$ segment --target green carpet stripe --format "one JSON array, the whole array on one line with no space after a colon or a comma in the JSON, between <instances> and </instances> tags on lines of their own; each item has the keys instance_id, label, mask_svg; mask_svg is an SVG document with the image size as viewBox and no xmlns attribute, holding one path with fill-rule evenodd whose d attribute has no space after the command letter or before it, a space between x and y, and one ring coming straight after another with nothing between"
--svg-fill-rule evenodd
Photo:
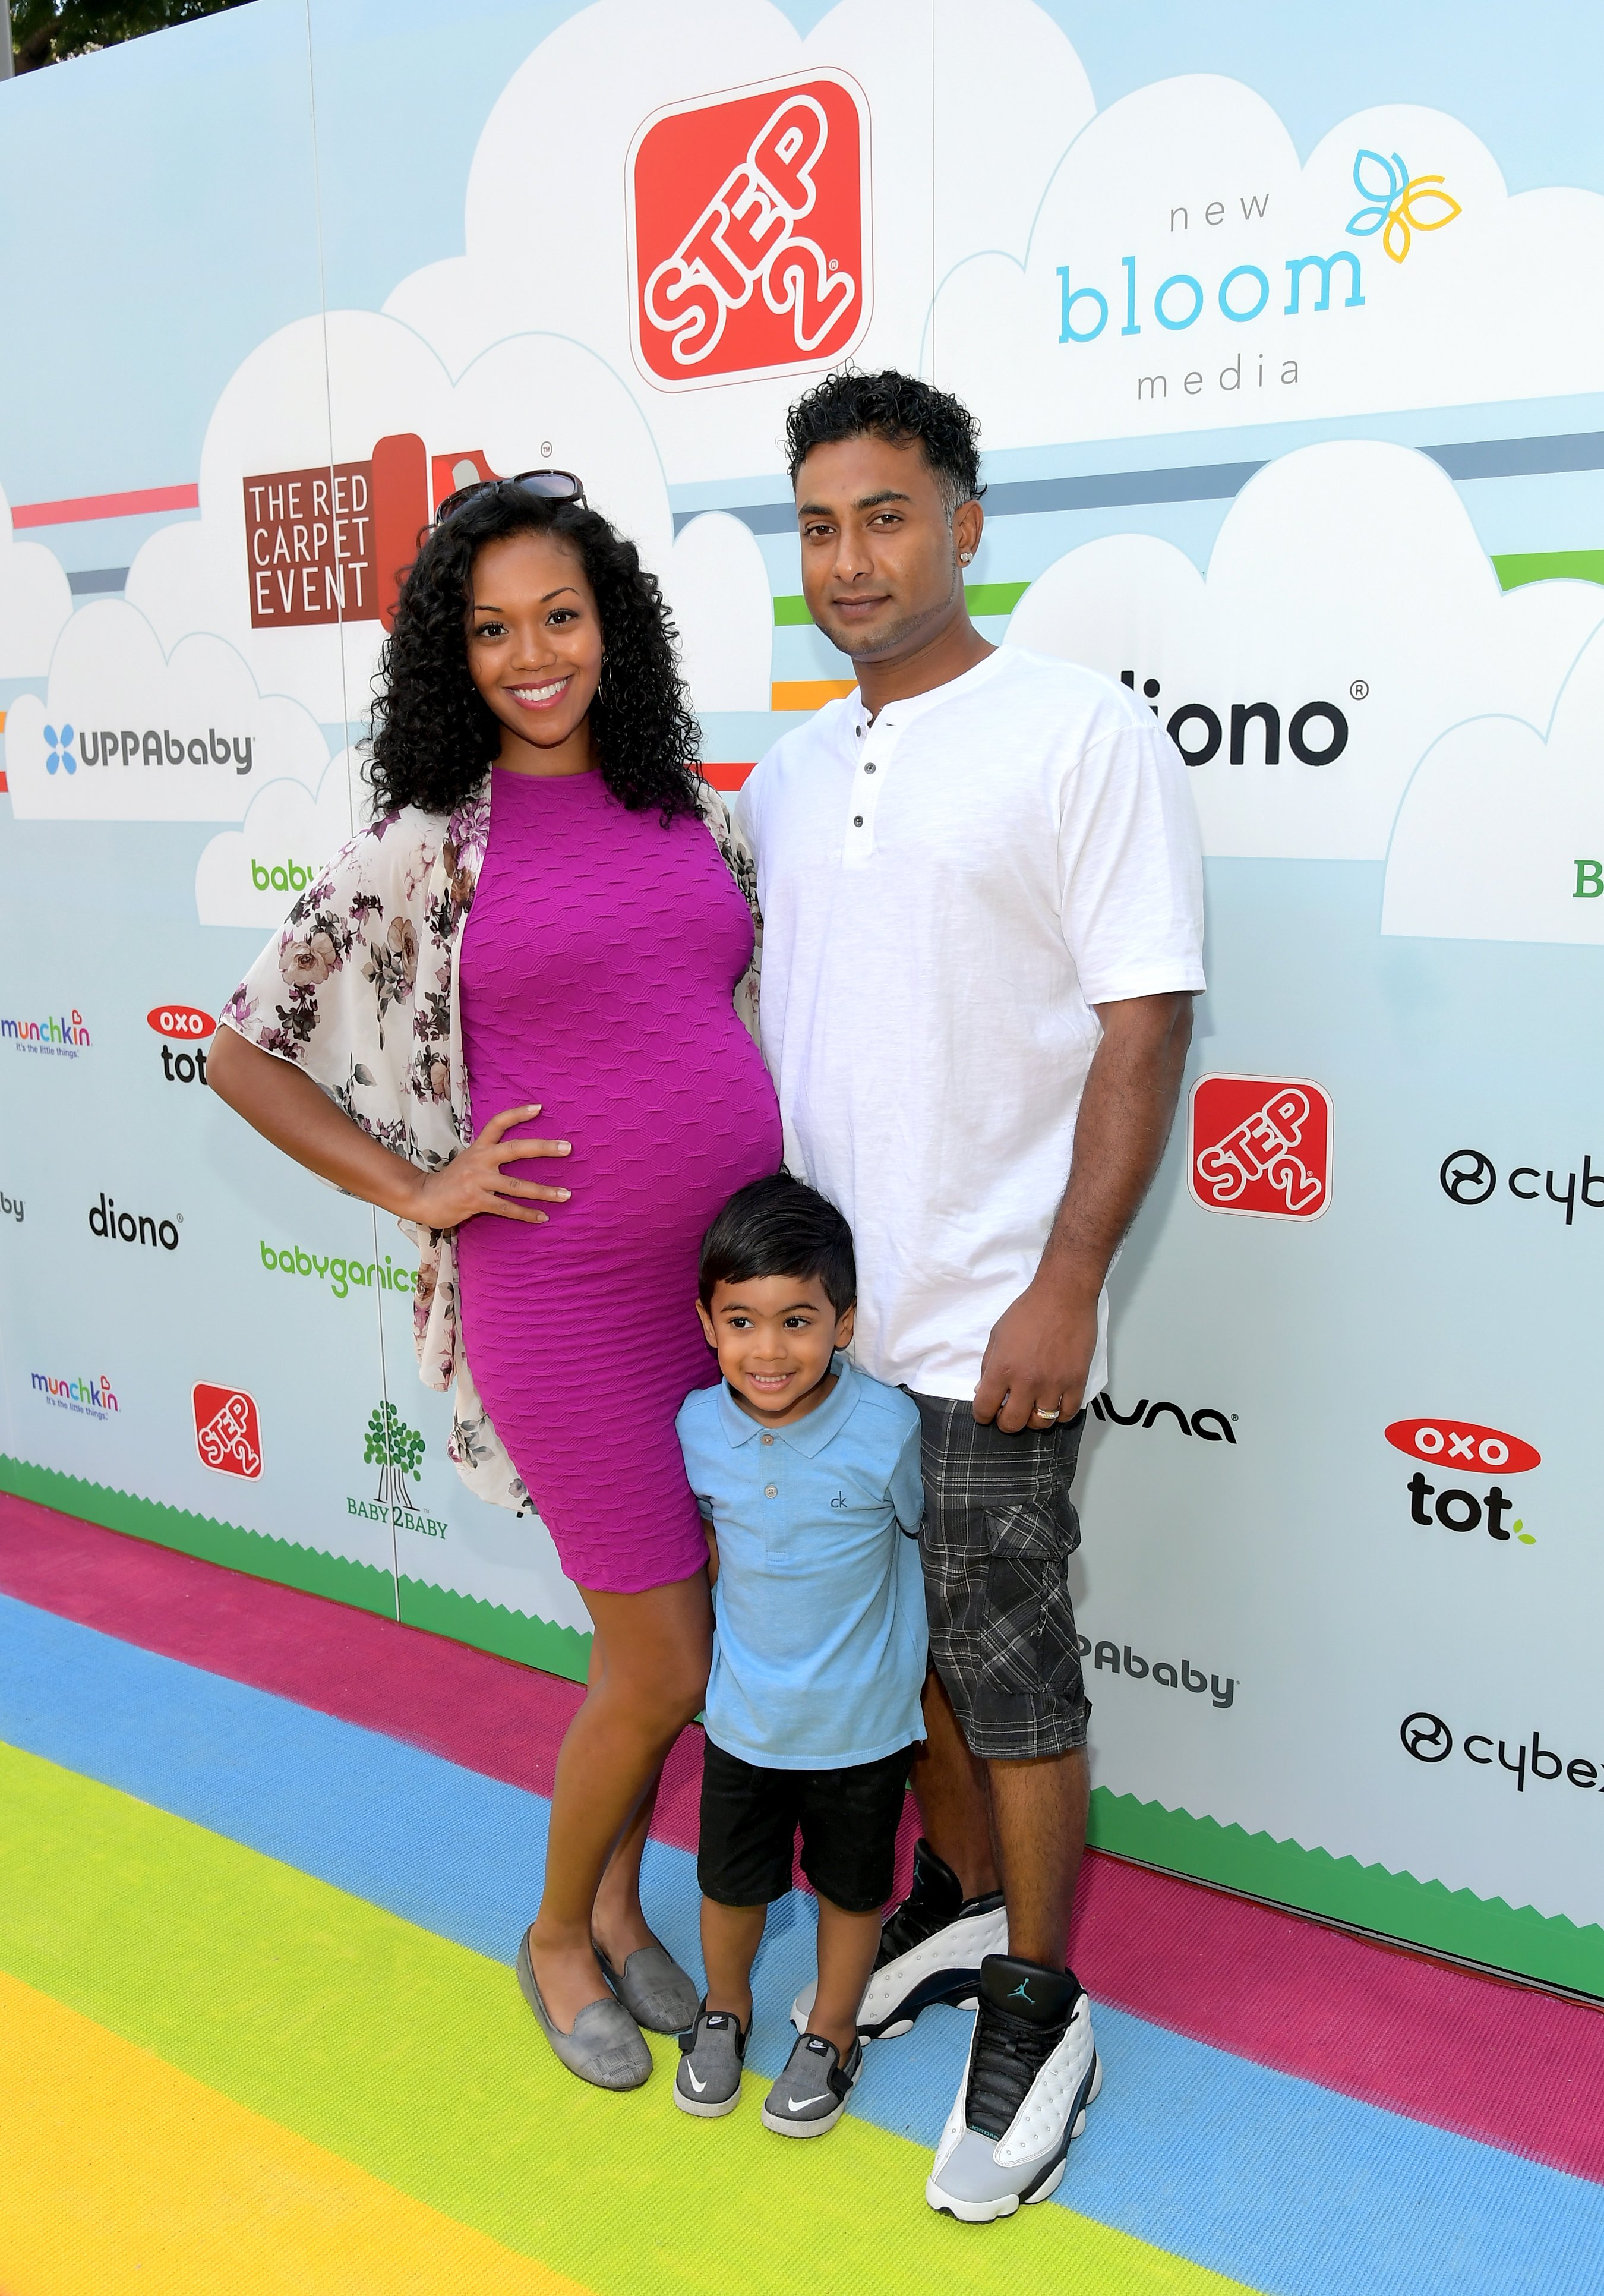
<instances>
[{"instance_id":1,"label":"green carpet stripe","mask_svg":"<svg viewBox=\"0 0 1604 2296\"><path fill-rule=\"evenodd\" d=\"M680 2291L701 2296L815 2296L820 2288L872 2287L885 2296L1219 2296L1239 2285L1056 2206L1030 2210L1000 2234L976 2234L932 2215L922 2202L923 2152L901 2138L848 2118L824 2144L785 2144L762 2132L753 2100L728 2122L687 2123L670 2099L674 2044L658 2043L659 2070L645 2090L627 2098L603 2097L564 2075L537 2038L508 1970L274 1861L51 1763L0 1747L0 1966L209 2086L462 2223L610 2296Z\"/></svg>"},{"instance_id":2,"label":"green carpet stripe","mask_svg":"<svg viewBox=\"0 0 1604 2296\"><path fill-rule=\"evenodd\" d=\"M1029 585L1022 581L965 585L965 598L970 614L979 616L1002 616L1010 614ZM791 594L776 595L773 600L773 619L776 627L806 626L812 620L804 595Z\"/></svg>"}]
</instances>

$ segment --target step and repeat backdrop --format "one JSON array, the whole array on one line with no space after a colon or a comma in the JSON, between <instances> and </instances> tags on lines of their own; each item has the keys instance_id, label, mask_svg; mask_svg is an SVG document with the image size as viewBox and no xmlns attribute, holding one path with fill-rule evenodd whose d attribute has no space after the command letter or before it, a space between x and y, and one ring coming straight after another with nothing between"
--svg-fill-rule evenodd
<instances>
[{"instance_id":1,"label":"step and repeat backdrop","mask_svg":"<svg viewBox=\"0 0 1604 2296\"><path fill-rule=\"evenodd\" d=\"M1095 1837L1115 1850L1553 1983L1604 1995L1604 1535L1596 1488L1604 1129L1598 1027L1604 981L1604 143L1568 93L1597 37L1590 10L1553 0L1518 70L1489 18L1444 60L1368 4L1332 29L1226 0L1207 20L1026 0L539 4L267 0L6 87L0 280L13 356L1 385L0 1482L98 1521L578 1675L586 1620L541 1526L470 1498L446 1459L447 1406L414 1374L412 1252L392 1222L300 1175L209 1098L206 1062L223 1002L315 867L362 819L359 745L396 570L436 501L472 475L570 466L659 572L675 608L712 778L733 790L770 742L850 677L806 620L779 439L789 398L840 359L916 368L967 398L984 422L988 521L970 601L987 636L1091 664L1143 695L1186 755L1208 857L1209 986L1171 1152L1117 1273L1112 1375L1088 1428L1075 1587L1094 1705Z\"/></svg>"}]
</instances>

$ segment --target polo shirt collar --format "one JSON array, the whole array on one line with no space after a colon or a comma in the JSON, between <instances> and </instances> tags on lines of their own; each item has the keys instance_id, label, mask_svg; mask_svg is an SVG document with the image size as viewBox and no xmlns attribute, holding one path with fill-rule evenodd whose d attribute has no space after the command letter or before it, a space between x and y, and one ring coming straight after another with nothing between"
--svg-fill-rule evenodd
<instances>
[{"instance_id":1,"label":"polo shirt collar","mask_svg":"<svg viewBox=\"0 0 1604 2296\"><path fill-rule=\"evenodd\" d=\"M739 1447L763 1433L770 1433L806 1457L814 1457L829 1444L855 1407L859 1390L859 1376L846 1356L839 1353L831 1359L837 1382L824 1402L803 1419L788 1427L765 1429L734 1400L727 1382L721 1380L718 1390L718 1408L721 1425L732 1447Z\"/></svg>"}]
</instances>

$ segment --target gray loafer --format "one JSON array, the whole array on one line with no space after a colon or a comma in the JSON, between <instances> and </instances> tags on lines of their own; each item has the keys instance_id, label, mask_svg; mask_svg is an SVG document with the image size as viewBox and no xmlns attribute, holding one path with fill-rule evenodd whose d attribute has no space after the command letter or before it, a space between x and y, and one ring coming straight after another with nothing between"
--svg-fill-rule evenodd
<instances>
[{"instance_id":1,"label":"gray loafer","mask_svg":"<svg viewBox=\"0 0 1604 2296\"><path fill-rule=\"evenodd\" d=\"M624 2091L642 2086L652 2070L652 2058L635 2021L618 1999L609 1998L589 2003L577 2014L571 2032L563 2032L555 2025L544 2004L533 1972L527 1931L520 1945L516 1964L519 1984L526 2000L559 2061L577 2077L605 2090Z\"/></svg>"},{"instance_id":2,"label":"gray loafer","mask_svg":"<svg viewBox=\"0 0 1604 2296\"><path fill-rule=\"evenodd\" d=\"M640 2027L666 2035L684 2033L695 2025L701 1999L692 1980L662 1946L655 1941L629 1954L621 1971L614 1968L603 1949L592 1939L603 1974L620 2003Z\"/></svg>"}]
</instances>

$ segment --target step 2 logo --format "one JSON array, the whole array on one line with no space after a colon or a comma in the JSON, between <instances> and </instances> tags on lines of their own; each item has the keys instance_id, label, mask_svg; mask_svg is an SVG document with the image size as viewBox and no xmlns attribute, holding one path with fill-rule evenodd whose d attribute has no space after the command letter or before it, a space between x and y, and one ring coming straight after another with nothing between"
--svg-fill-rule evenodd
<instances>
[{"instance_id":1,"label":"step 2 logo","mask_svg":"<svg viewBox=\"0 0 1604 2296\"><path fill-rule=\"evenodd\" d=\"M872 252L868 108L863 92L848 76L834 70L675 102L653 114L635 134L626 167L633 334L636 362L651 382L670 389L795 372L842 360L860 340L870 317Z\"/></svg>"},{"instance_id":2,"label":"step 2 logo","mask_svg":"<svg viewBox=\"0 0 1604 2296\"><path fill-rule=\"evenodd\" d=\"M214 1019L201 1009L176 1004L153 1007L147 1015L147 1025L164 1039L160 1050L165 1080L206 1084L206 1054L200 1041L214 1035L217 1024ZM174 1045L192 1049L174 1050Z\"/></svg>"},{"instance_id":3,"label":"step 2 logo","mask_svg":"<svg viewBox=\"0 0 1604 2296\"><path fill-rule=\"evenodd\" d=\"M201 1463L214 1471L249 1480L258 1479L263 1466L258 1411L253 1398L239 1388L198 1382L192 1390L197 1447Z\"/></svg>"},{"instance_id":4,"label":"step 2 logo","mask_svg":"<svg viewBox=\"0 0 1604 2296\"><path fill-rule=\"evenodd\" d=\"M1191 1090L1189 1119L1189 1187L1194 1201L1206 1210L1269 1218L1305 1220L1320 1217L1328 1205L1330 1185L1332 1115L1330 1100L1322 1086L1309 1080L1213 1075L1199 1078Z\"/></svg>"},{"instance_id":5,"label":"step 2 logo","mask_svg":"<svg viewBox=\"0 0 1604 2296\"><path fill-rule=\"evenodd\" d=\"M1436 1469L1463 1477L1492 1472L1502 1477L1527 1472L1541 1464L1541 1454L1523 1439L1479 1423L1443 1418L1400 1420L1384 1429L1386 1441L1410 1458L1429 1462ZM1537 1542L1518 1516L1510 1521L1514 1504L1496 1481L1480 1494L1456 1484L1444 1486L1431 1482L1419 1468L1405 1484L1412 1523L1425 1528L1435 1522L1455 1533L1469 1533L1484 1526L1492 1540L1533 1546Z\"/></svg>"}]
</instances>

